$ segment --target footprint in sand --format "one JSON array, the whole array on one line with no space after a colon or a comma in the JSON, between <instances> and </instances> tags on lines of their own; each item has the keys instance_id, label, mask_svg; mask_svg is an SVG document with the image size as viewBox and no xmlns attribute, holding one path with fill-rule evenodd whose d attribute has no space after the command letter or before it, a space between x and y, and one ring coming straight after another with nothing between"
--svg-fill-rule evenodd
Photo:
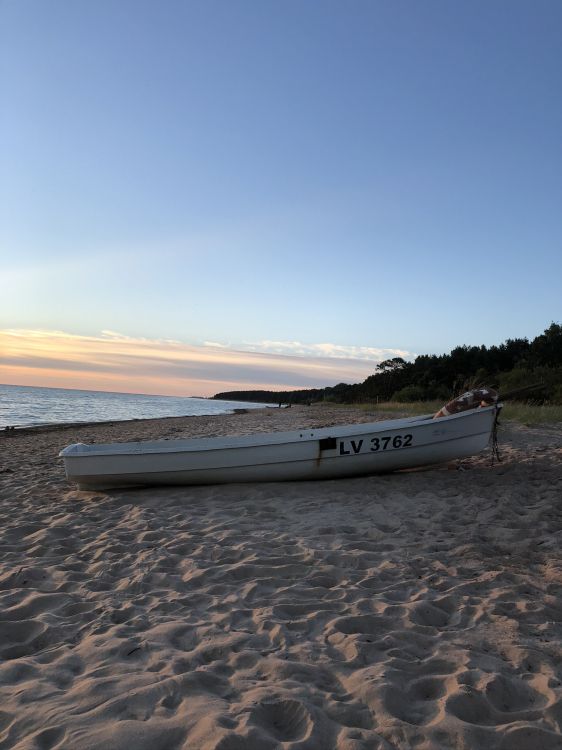
<instances>
[{"instance_id":1,"label":"footprint in sand","mask_svg":"<svg viewBox=\"0 0 562 750\"><path fill-rule=\"evenodd\" d=\"M503 675L497 675L486 685L486 696L490 703L497 711L504 712L516 712L534 710L545 705L547 701L547 697L538 692L525 681L518 679L511 679Z\"/></svg>"},{"instance_id":2,"label":"footprint in sand","mask_svg":"<svg viewBox=\"0 0 562 750\"><path fill-rule=\"evenodd\" d=\"M251 722L264 729L279 742L293 742L304 739L311 735L314 726L314 722L309 711L301 702L290 699L280 699L282 700L263 701L254 708L251 713Z\"/></svg>"},{"instance_id":3,"label":"footprint in sand","mask_svg":"<svg viewBox=\"0 0 562 750\"><path fill-rule=\"evenodd\" d=\"M441 678L435 677L423 677L412 681L406 688L401 688L390 685L385 686L382 691L383 704L389 714L410 724L419 725L428 724L439 712L438 700L445 695L446 691L445 681Z\"/></svg>"},{"instance_id":4,"label":"footprint in sand","mask_svg":"<svg viewBox=\"0 0 562 750\"><path fill-rule=\"evenodd\" d=\"M42 730L33 736L33 747L39 750L50 750L60 745L60 743L66 735L66 731L61 727L56 726L54 727L50 727Z\"/></svg>"},{"instance_id":5,"label":"footprint in sand","mask_svg":"<svg viewBox=\"0 0 562 750\"><path fill-rule=\"evenodd\" d=\"M394 624L392 618L381 616L367 614L365 615L358 615L343 617L337 619L331 623L334 629L345 635L363 634L377 636L379 637L389 631Z\"/></svg>"},{"instance_id":6,"label":"footprint in sand","mask_svg":"<svg viewBox=\"0 0 562 750\"><path fill-rule=\"evenodd\" d=\"M4 660L16 659L34 654L57 640L58 632L53 628L37 620L24 620L26 621L0 622L0 657Z\"/></svg>"},{"instance_id":7,"label":"footprint in sand","mask_svg":"<svg viewBox=\"0 0 562 750\"><path fill-rule=\"evenodd\" d=\"M417 604L411 611L410 618L413 623L426 627L439 628L444 628L449 625L451 617L450 613L445 606L441 606L436 602L424 601Z\"/></svg>"},{"instance_id":8,"label":"footprint in sand","mask_svg":"<svg viewBox=\"0 0 562 750\"><path fill-rule=\"evenodd\" d=\"M495 675L487 684L484 689L479 689L467 684L463 685L461 691L451 696L447 701L447 710L464 722L483 726L504 725L520 720L532 721L540 717L542 709L548 701L547 697L536 690L524 680L508 677L504 675Z\"/></svg>"},{"instance_id":9,"label":"footprint in sand","mask_svg":"<svg viewBox=\"0 0 562 750\"><path fill-rule=\"evenodd\" d=\"M492 726L497 724L492 712L491 707L483 694L469 685L462 685L461 690L448 698L446 704L446 710L454 716L464 722L482 726Z\"/></svg>"}]
</instances>

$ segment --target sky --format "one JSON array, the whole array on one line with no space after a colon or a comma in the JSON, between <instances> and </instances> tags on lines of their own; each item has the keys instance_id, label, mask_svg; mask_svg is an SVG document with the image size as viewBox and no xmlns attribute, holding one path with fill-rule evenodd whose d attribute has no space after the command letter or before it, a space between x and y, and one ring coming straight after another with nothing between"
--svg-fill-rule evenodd
<instances>
[{"instance_id":1,"label":"sky","mask_svg":"<svg viewBox=\"0 0 562 750\"><path fill-rule=\"evenodd\" d=\"M398 0L150 0L0 0L0 383L207 396L224 389L317 387L364 380L384 358L446 353L458 345L493 345L515 337L533 338L562 316L562 4L557 0L476 0L469 2Z\"/></svg>"}]
</instances>

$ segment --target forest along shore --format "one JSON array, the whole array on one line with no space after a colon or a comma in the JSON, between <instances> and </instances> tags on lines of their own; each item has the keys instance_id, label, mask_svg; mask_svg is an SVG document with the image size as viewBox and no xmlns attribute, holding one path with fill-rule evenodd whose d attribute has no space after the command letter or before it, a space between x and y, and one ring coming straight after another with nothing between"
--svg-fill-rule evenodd
<instances>
[{"instance_id":1,"label":"forest along shore","mask_svg":"<svg viewBox=\"0 0 562 750\"><path fill-rule=\"evenodd\" d=\"M353 384L341 383L330 387L281 392L260 390L223 392L215 395L214 399L230 399L271 403L305 404L322 401L351 404L355 403L397 401L402 403L433 400L446 401L466 390L483 385L497 389L500 393L520 389L533 384L541 384L541 389L534 391L532 398L537 402L562 405L562 325L553 322L543 333L531 341L525 338L509 339L498 346L457 346L447 355L418 355L413 362L397 357L380 362L375 368L375 372L361 383Z\"/></svg>"},{"instance_id":2,"label":"forest along shore","mask_svg":"<svg viewBox=\"0 0 562 750\"><path fill-rule=\"evenodd\" d=\"M1 748L52 747L86 750L106 745L112 748L229 750L304 747L340 750L463 747L504 750L559 749L562 726L562 425L527 427L513 423L502 424L499 436L502 462L491 465L490 453L430 469L344 480L82 492L66 482L58 450L73 442L104 442L243 434L371 421L382 416L345 407L316 406L258 410L223 416L175 418L0 433L0 497L3 527L0 555L0 682L4 694L0 714Z\"/></svg>"}]
</instances>

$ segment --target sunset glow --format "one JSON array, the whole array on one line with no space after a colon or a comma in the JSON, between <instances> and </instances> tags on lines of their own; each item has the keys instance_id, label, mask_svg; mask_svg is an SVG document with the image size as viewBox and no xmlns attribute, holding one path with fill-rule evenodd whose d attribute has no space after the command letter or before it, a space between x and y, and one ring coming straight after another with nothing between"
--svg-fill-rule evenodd
<instances>
[{"instance_id":1,"label":"sunset glow","mask_svg":"<svg viewBox=\"0 0 562 750\"><path fill-rule=\"evenodd\" d=\"M333 385L339 382L358 382L374 372L377 362L387 356L396 356L396 352L389 350L352 351L348 357L342 348L327 344L306 347L298 342L264 342L263 348L281 348L288 353L272 353L268 351L256 351L258 344L252 344L253 352L229 349L217 343L195 346L171 340L137 339L106 330L99 336L81 336L59 331L22 330L2 330L0 334L0 383L184 396L209 396L224 390L257 389L286 390L305 387Z\"/></svg>"}]
</instances>

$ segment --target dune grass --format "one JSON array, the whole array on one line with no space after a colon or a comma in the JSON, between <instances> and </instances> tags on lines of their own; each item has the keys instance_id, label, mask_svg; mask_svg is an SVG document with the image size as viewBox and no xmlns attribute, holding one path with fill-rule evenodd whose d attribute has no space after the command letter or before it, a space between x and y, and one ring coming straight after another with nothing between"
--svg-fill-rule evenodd
<instances>
[{"instance_id":1,"label":"dune grass","mask_svg":"<svg viewBox=\"0 0 562 750\"><path fill-rule=\"evenodd\" d=\"M505 405L503 410L502 417L508 420L513 420L529 426L538 424L555 423L562 423L562 405L552 404L537 405L518 402L512 402Z\"/></svg>"},{"instance_id":2,"label":"dune grass","mask_svg":"<svg viewBox=\"0 0 562 750\"><path fill-rule=\"evenodd\" d=\"M507 402L502 411L502 418L506 420L513 420L529 426L533 425L551 423L562 423L562 405L550 404L539 405L521 402ZM414 416L435 413L443 406L443 402L433 401L413 402L404 403L394 402L368 403L356 405L362 409L368 411L409 416Z\"/></svg>"},{"instance_id":3,"label":"dune grass","mask_svg":"<svg viewBox=\"0 0 562 750\"><path fill-rule=\"evenodd\" d=\"M381 412L405 414L409 416L413 416L429 414L437 412L443 406L443 402L439 401L396 402L388 401L390 402L381 402L377 404L365 404L364 408Z\"/></svg>"}]
</instances>

